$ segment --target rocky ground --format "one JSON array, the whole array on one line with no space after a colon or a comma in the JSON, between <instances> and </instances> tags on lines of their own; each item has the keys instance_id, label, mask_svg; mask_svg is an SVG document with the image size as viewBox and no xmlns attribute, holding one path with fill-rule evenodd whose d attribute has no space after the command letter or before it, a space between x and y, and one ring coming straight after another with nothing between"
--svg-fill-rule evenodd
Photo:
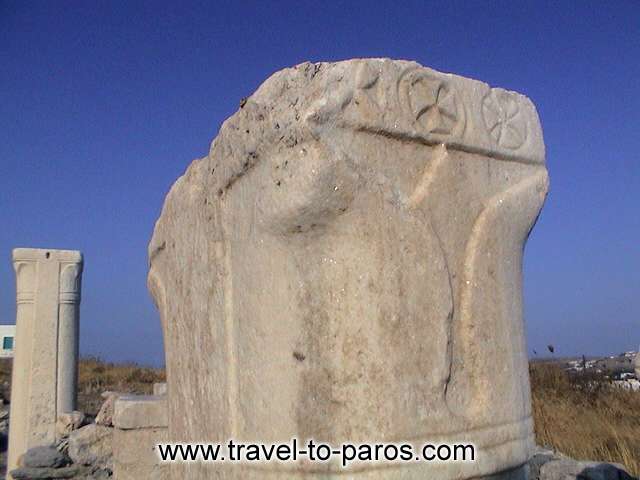
<instances>
[{"instance_id":1,"label":"rocky ground","mask_svg":"<svg viewBox=\"0 0 640 480\"><path fill-rule=\"evenodd\" d=\"M163 369L142 367L134 364L111 364L95 358L85 358L80 361L79 370L78 403L79 412L65 417L57 427L64 434L62 440L52 449L36 451L33 458L25 459L27 463L24 479L31 478L73 478L79 480L94 480L108 478L111 474L111 449L112 427L109 413L115 397L114 392L137 394L152 394L153 383L164 382L165 378ZM0 478L4 478L6 471L6 461L8 441L10 387L12 359L0 359ZM59 451L62 457L53 454L53 450ZM48 461L52 462L49 466L44 466Z\"/></svg>"},{"instance_id":2,"label":"rocky ground","mask_svg":"<svg viewBox=\"0 0 640 480\"><path fill-rule=\"evenodd\" d=\"M631 353L617 356L593 359L555 359L532 362L531 373L534 415L537 442L548 446L541 447L529 463L529 480L633 480L640 472L640 414L640 393L616 383L632 379ZM55 445L34 449L23 456L21 468L13 477L23 479L71 478L77 480L102 480L112 476L112 437L111 412L117 394L103 390L143 394L151 393L153 383L165 381L161 370L138 367L134 365L110 365L93 358L81 361L79 389L79 406L85 413L68 414L56 425L63 439ZM9 416L10 362L0 360L0 463L0 477L4 476ZM573 458L591 459L599 461L578 461Z\"/></svg>"},{"instance_id":3,"label":"rocky ground","mask_svg":"<svg viewBox=\"0 0 640 480\"><path fill-rule=\"evenodd\" d=\"M528 465L529 475L529 480L637 480L627 472L623 465L609 463L585 461L579 461L571 458L549 449L539 448L538 452L533 456Z\"/></svg>"},{"instance_id":4,"label":"rocky ground","mask_svg":"<svg viewBox=\"0 0 640 480\"><path fill-rule=\"evenodd\" d=\"M111 477L110 463L111 459L109 455L105 455L106 451L104 445L98 450L95 445L86 444L84 448L82 463L78 463L77 457L80 453L77 446L69 446L69 453L73 447L75 452L68 454L59 448L53 447L36 447L28 451L24 456L22 462L23 466L11 473L16 480L57 479L62 478L77 480L104 480ZM636 480L621 465L597 462L583 462L575 460L550 450L540 448L527 465L528 480Z\"/></svg>"},{"instance_id":5,"label":"rocky ground","mask_svg":"<svg viewBox=\"0 0 640 480\"><path fill-rule=\"evenodd\" d=\"M113 426L112 422L114 403L119 394L107 391L103 396L103 404L95 418L90 417L79 411L66 414L60 417L56 425L57 436L61 439L53 445L47 445L35 447L27 451L19 461L19 468L11 471L14 480L51 479L65 478L77 480L102 480L112 477L113 465Z\"/></svg>"},{"instance_id":6,"label":"rocky ground","mask_svg":"<svg viewBox=\"0 0 640 480\"><path fill-rule=\"evenodd\" d=\"M5 474L7 458L8 438L9 416L9 407L3 396L0 400L1 405L0 406L0 477Z\"/></svg>"}]
</instances>

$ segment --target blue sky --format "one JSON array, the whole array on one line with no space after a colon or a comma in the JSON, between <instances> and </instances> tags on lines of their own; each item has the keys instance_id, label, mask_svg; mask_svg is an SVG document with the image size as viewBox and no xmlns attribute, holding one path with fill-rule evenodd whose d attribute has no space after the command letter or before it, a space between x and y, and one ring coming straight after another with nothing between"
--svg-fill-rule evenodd
<instances>
[{"instance_id":1,"label":"blue sky","mask_svg":"<svg viewBox=\"0 0 640 480\"><path fill-rule=\"evenodd\" d=\"M566 1L338 2L276 1L270 2L0 1L0 323L15 322L14 276L9 253L16 246L81 249L85 255L80 352L114 360L132 360L147 364L163 363L160 322L146 289L146 247L166 192L192 159L205 155L222 121L274 71L305 61L328 61L359 57L386 57L412 59L436 69L478 79L528 95L537 106L543 125L552 190L525 252L525 315L530 350L543 351L548 342L556 345L556 354L604 354L637 348L640 338L640 1Z\"/></svg>"}]
</instances>

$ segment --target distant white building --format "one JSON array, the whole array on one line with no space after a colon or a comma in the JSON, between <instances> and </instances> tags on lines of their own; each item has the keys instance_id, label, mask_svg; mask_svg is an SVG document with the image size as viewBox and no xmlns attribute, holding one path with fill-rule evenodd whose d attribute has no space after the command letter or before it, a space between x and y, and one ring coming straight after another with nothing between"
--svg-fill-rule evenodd
<instances>
[{"instance_id":1,"label":"distant white building","mask_svg":"<svg viewBox=\"0 0 640 480\"><path fill-rule=\"evenodd\" d=\"M15 341L16 325L0 325L0 358L11 358L14 354Z\"/></svg>"}]
</instances>

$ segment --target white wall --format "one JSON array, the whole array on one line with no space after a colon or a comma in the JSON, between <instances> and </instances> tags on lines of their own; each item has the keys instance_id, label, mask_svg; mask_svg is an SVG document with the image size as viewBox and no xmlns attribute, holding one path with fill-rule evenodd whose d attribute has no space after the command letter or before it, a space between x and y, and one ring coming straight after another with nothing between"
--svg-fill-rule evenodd
<instances>
[{"instance_id":1,"label":"white wall","mask_svg":"<svg viewBox=\"0 0 640 480\"><path fill-rule=\"evenodd\" d=\"M16 325L0 325L0 358L4 358L13 357L13 350L15 347L15 341ZM13 347L9 349L4 349L5 343L5 337L9 337L13 338Z\"/></svg>"}]
</instances>

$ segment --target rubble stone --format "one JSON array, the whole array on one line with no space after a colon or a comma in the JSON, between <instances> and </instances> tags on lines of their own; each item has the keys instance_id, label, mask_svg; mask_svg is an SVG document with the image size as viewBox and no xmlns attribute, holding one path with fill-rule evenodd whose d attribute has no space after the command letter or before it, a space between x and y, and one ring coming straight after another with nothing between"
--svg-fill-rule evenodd
<instances>
[{"instance_id":1,"label":"rubble stone","mask_svg":"<svg viewBox=\"0 0 640 480\"><path fill-rule=\"evenodd\" d=\"M54 446L40 446L29 449L21 458L21 466L37 468L47 467L56 468L65 466L71 463L71 459L66 455L57 450Z\"/></svg>"},{"instance_id":2,"label":"rubble stone","mask_svg":"<svg viewBox=\"0 0 640 480\"><path fill-rule=\"evenodd\" d=\"M23 467L10 471L11 476L16 480L43 480L66 479L76 478L89 472L88 468L78 465L71 465L71 466L59 468L39 468Z\"/></svg>"},{"instance_id":3,"label":"rubble stone","mask_svg":"<svg viewBox=\"0 0 640 480\"><path fill-rule=\"evenodd\" d=\"M56 423L56 429L57 437L60 438L67 436L73 431L78 429L84 425L86 420L86 417L84 413L79 411L72 411L74 412L64 413L59 415Z\"/></svg>"},{"instance_id":4,"label":"rubble stone","mask_svg":"<svg viewBox=\"0 0 640 480\"><path fill-rule=\"evenodd\" d=\"M115 405L116 400L123 394L116 392L104 392L102 396L105 400L102 405L95 419L95 423L99 425L107 426L108 427L113 426L113 417Z\"/></svg>"},{"instance_id":5,"label":"rubble stone","mask_svg":"<svg viewBox=\"0 0 640 480\"><path fill-rule=\"evenodd\" d=\"M68 454L74 463L93 466L112 470L113 466L113 429L95 424L90 424L72 432L69 437L68 444Z\"/></svg>"}]
</instances>

